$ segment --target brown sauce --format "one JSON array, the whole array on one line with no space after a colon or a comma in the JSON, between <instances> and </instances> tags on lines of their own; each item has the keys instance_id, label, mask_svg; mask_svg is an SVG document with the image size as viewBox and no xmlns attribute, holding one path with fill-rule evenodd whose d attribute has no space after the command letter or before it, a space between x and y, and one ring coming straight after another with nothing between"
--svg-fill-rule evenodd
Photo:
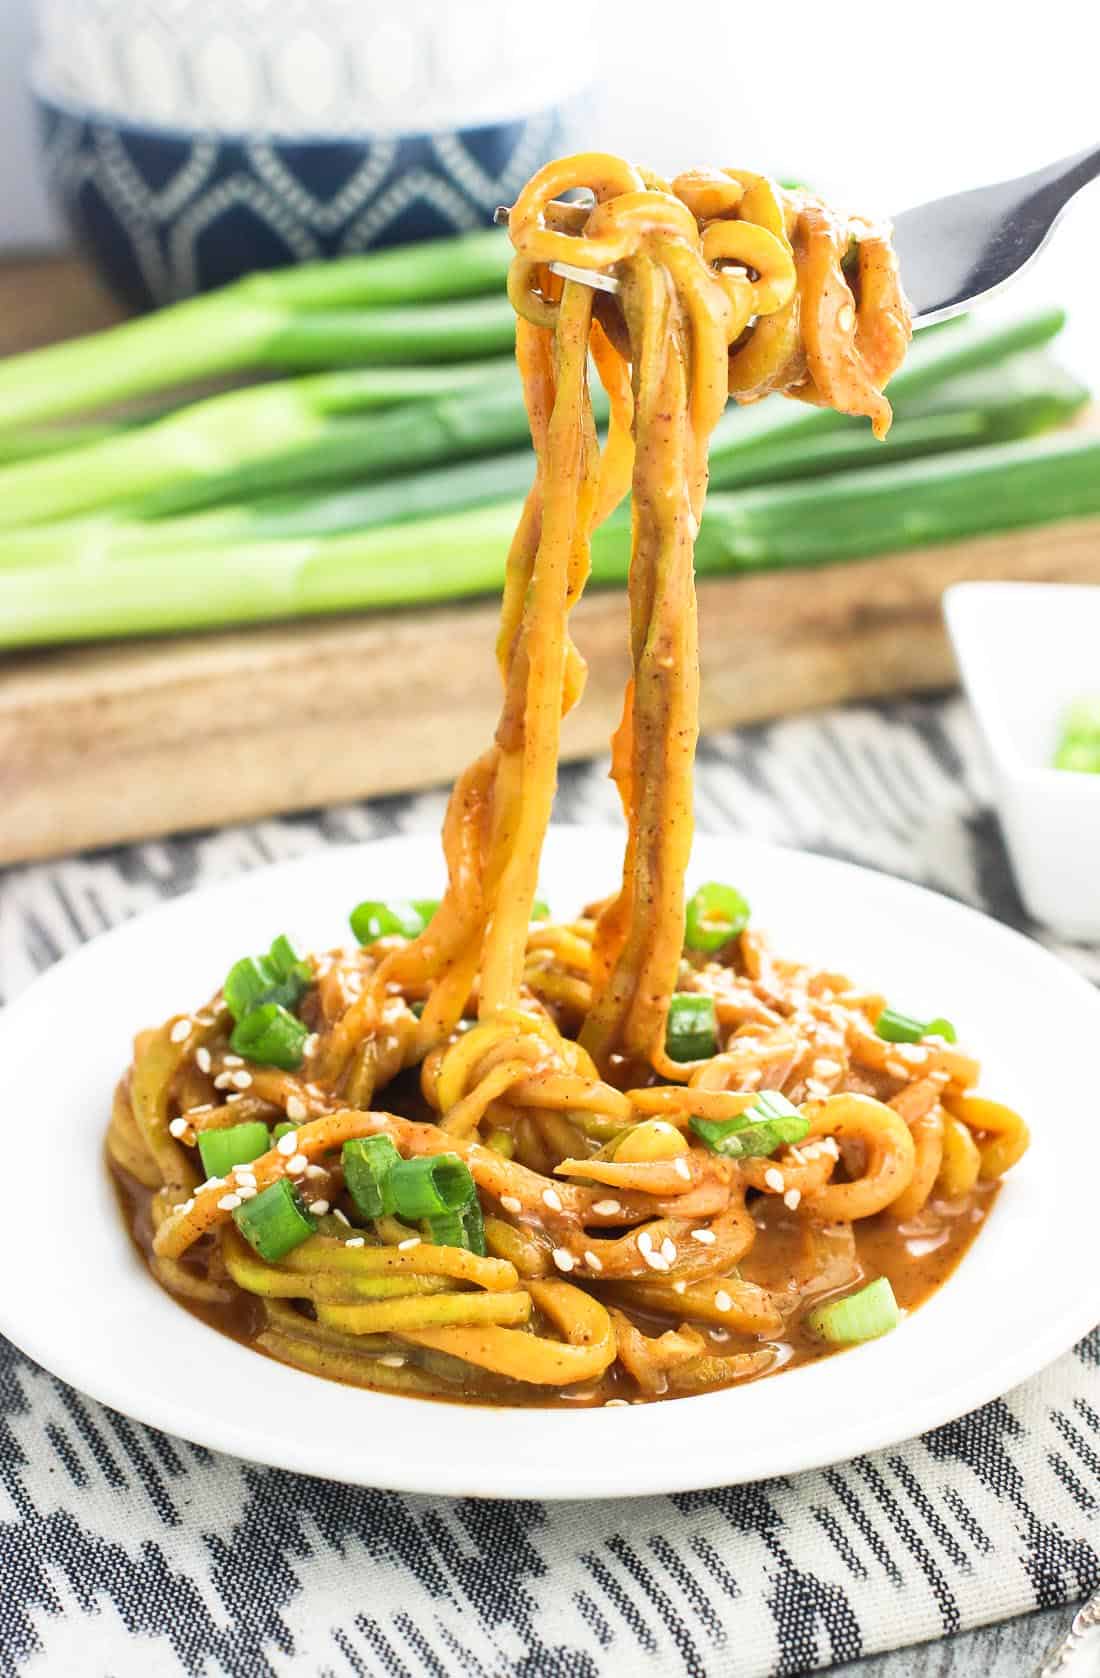
<instances>
[{"instance_id":1,"label":"brown sauce","mask_svg":"<svg viewBox=\"0 0 1100 1678\"><path fill-rule=\"evenodd\" d=\"M900 1307L907 1313L917 1309L948 1280L976 1238L996 1199L998 1182L979 1182L970 1194L956 1201L931 1200L917 1217L902 1225L884 1213L854 1224L817 1229L787 1210L778 1198L761 1196L754 1206L758 1237L739 1267L742 1277L772 1292L785 1318L782 1333L764 1338L694 1324L719 1357L774 1349L773 1361L753 1379L816 1362L845 1348L826 1344L804 1325L808 1305L883 1275L889 1279ZM617 1372L569 1393L482 1378L465 1393L459 1388L428 1395L446 1402L501 1402L513 1406L574 1408L601 1405L611 1397L642 1403L692 1396L692 1391L669 1390L650 1399L639 1397L631 1381ZM215 1330L263 1354L257 1340L265 1319L260 1299L228 1283L232 1298L222 1305L173 1296L177 1303ZM109 1167L127 1229L147 1265L152 1259L151 1191L112 1163ZM631 1308L628 1314L644 1332L653 1336L679 1324L670 1319ZM206 1255L199 1246L187 1263L201 1276ZM423 1358L416 1348L400 1343L400 1349L413 1364ZM424 1366L439 1368L428 1356ZM812 1271L812 1292L805 1285ZM743 1379L714 1386L743 1384Z\"/></svg>"}]
</instances>

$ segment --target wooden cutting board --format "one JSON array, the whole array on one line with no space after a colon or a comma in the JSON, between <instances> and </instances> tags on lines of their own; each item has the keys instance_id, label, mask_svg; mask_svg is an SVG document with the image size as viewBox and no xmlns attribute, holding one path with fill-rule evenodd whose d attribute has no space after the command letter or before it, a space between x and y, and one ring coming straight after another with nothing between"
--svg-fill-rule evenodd
<instances>
[{"instance_id":1,"label":"wooden cutting board","mask_svg":"<svg viewBox=\"0 0 1100 1678\"><path fill-rule=\"evenodd\" d=\"M0 861L7 862L446 782L491 738L501 693L493 656L495 600L442 608L345 617L282 626L19 655L0 662ZM1010 578L1100 583L1100 520L1076 521L808 572L706 580L700 586L703 728L714 729L841 701L944 687L955 680L938 604L944 587L958 580ZM603 750L617 718L626 671L626 613L623 593L606 590L583 599L574 616L576 638L589 664L588 691L564 726L563 754L571 759Z\"/></svg>"},{"instance_id":2,"label":"wooden cutting board","mask_svg":"<svg viewBox=\"0 0 1100 1678\"><path fill-rule=\"evenodd\" d=\"M493 653L497 605L490 600L440 609L353 616L254 629L0 657L0 864L446 782L489 740L500 701ZM847 700L932 689L952 684L955 674L939 611L941 591L957 580L1006 578L1100 582L1100 520L1072 522L814 571L704 581L700 587L703 728L714 729ZM117 317L76 259L46 259L0 271L0 354L90 329ZM572 759L603 750L618 716L626 670L626 600L616 590L588 596L574 613L575 636L590 665L587 693L564 727L563 754Z\"/></svg>"}]
</instances>

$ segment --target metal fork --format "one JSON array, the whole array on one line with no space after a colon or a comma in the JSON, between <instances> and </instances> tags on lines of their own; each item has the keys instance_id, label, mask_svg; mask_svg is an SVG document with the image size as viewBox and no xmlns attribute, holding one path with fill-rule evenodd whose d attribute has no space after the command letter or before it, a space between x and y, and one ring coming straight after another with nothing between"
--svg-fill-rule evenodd
<instances>
[{"instance_id":1,"label":"metal fork","mask_svg":"<svg viewBox=\"0 0 1100 1678\"><path fill-rule=\"evenodd\" d=\"M913 307L915 328L956 316L997 293L1027 269L1045 247L1071 201L1100 174L1100 147L1092 147L1017 179L982 187L920 205L895 217L894 240L907 294ZM613 272L591 271L562 262L549 265L556 274L610 293L619 289ZM498 224L507 222L509 209L501 206L494 214ZM581 219L585 206L558 205L564 215L572 208Z\"/></svg>"}]
</instances>

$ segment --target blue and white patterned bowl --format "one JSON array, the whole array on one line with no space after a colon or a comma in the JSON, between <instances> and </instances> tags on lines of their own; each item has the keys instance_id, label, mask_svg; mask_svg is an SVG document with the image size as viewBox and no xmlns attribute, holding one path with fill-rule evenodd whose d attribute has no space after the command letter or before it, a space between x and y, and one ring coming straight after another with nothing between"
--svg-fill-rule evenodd
<instances>
[{"instance_id":1,"label":"blue and white patterned bowl","mask_svg":"<svg viewBox=\"0 0 1100 1678\"><path fill-rule=\"evenodd\" d=\"M316 0L39 0L35 90L47 180L76 234L115 291L139 308L163 303L221 284L252 270L466 230L488 224L495 206L510 199L534 168L568 146L579 94L591 71L584 44L586 0L556 0L558 25L532 55L527 12L503 0Z\"/></svg>"},{"instance_id":2,"label":"blue and white patterned bowl","mask_svg":"<svg viewBox=\"0 0 1100 1678\"><path fill-rule=\"evenodd\" d=\"M494 206L510 201L533 170L565 147L563 115L555 108L526 118L440 133L370 138L265 138L158 130L68 108L40 91L36 96L48 182L77 238L114 291L140 309L215 287L254 270L448 234L490 224Z\"/></svg>"}]
</instances>

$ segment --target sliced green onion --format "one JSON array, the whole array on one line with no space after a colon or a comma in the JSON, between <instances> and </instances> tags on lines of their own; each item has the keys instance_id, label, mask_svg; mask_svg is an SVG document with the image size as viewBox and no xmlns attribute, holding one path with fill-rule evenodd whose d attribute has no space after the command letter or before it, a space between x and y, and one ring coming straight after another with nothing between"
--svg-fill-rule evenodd
<instances>
[{"instance_id":1,"label":"sliced green onion","mask_svg":"<svg viewBox=\"0 0 1100 1678\"><path fill-rule=\"evenodd\" d=\"M200 1132L198 1139L199 1154L208 1177L226 1177L234 1166L249 1163L268 1151L271 1145L271 1134L266 1124L259 1121L250 1121L222 1129L216 1129Z\"/></svg>"},{"instance_id":2,"label":"sliced green onion","mask_svg":"<svg viewBox=\"0 0 1100 1678\"><path fill-rule=\"evenodd\" d=\"M1100 773L1100 696L1079 699L1069 708L1064 717L1058 746L1053 759L1053 767L1076 772Z\"/></svg>"},{"instance_id":3,"label":"sliced green onion","mask_svg":"<svg viewBox=\"0 0 1100 1678\"><path fill-rule=\"evenodd\" d=\"M421 1227L430 1242L440 1246L452 1246L465 1248L468 1244L464 1214L464 1209L440 1212L422 1220Z\"/></svg>"},{"instance_id":4,"label":"sliced green onion","mask_svg":"<svg viewBox=\"0 0 1100 1678\"><path fill-rule=\"evenodd\" d=\"M468 1165L455 1154L440 1154L399 1161L393 1168L388 1182L396 1213L401 1218L414 1221L461 1209L476 1197L476 1189Z\"/></svg>"},{"instance_id":5,"label":"sliced green onion","mask_svg":"<svg viewBox=\"0 0 1100 1678\"><path fill-rule=\"evenodd\" d=\"M423 930L430 916L424 916L421 905L408 901L386 902L366 899L352 911L349 918L352 930L360 944L367 945L383 937L398 935L413 939Z\"/></svg>"},{"instance_id":6,"label":"sliced green onion","mask_svg":"<svg viewBox=\"0 0 1100 1678\"><path fill-rule=\"evenodd\" d=\"M761 1090L747 1113L761 1115L767 1119L801 1117L798 1108L779 1090Z\"/></svg>"},{"instance_id":7,"label":"sliced green onion","mask_svg":"<svg viewBox=\"0 0 1100 1678\"><path fill-rule=\"evenodd\" d=\"M711 1151L729 1158L768 1157L781 1147L801 1141L809 1131L809 1123L780 1090L762 1090L749 1108L729 1120L707 1120L693 1117L689 1126Z\"/></svg>"},{"instance_id":8,"label":"sliced green onion","mask_svg":"<svg viewBox=\"0 0 1100 1678\"><path fill-rule=\"evenodd\" d=\"M880 1277L852 1294L814 1307L807 1315L806 1324L812 1331L831 1344L854 1344L875 1339L893 1330L901 1320L901 1314L891 1285L887 1277Z\"/></svg>"},{"instance_id":9,"label":"sliced green onion","mask_svg":"<svg viewBox=\"0 0 1100 1678\"><path fill-rule=\"evenodd\" d=\"M479 1199L475 1191L474 1196L468 1201L459 1214L462 1219L465 1246L479 1256L486 1256L487 1249L486 1244L483 1213Z\"/></svg>"},{"instance_id":10,"label":"sliced green onion","mask_svg":"<svg viewBox=\"0 0 1100 1678\"><path fill-rule=\"evenodd\" d=\"M686 904L685 943L687 948L703 952L716 952L745 929L749 922L751 912L748 902L734 887L717 882L710 882L701 886Z\"/></svg>"},{"instance_id":11,"label":"sliced green onion","mask_svg":"<svg viewBox=\"0 0 1100 1678\"><path fill-rule=\"evenodd\" d=\"M689 1124L692 1130L712 1152L728 1158L770 1157L782 1146L798 1143L808 1134L809 1122L796 1111L790 1116L776 1116L753 1120L753 1108L744 1113L730 1120L721 1121L692 1118Z\"/></svg>"},{"instance_id":12,"label":"sliced green onion","mask_svg":"<svg viewBox=\"0 0 1100 1678\"><path fill-rule=\"evenodd\" d=\"M535 899L532 904L530 915L531 921L538 921L549 920L551 917L549 905L543 900L539 899Z\"/></svg>"},{"instance_id":13,"label":"sliced green onion","mask_svg":"<svg viewBox=\"0 0 1100 1678\"><path fill-rule=\"evenodd\" d=\"M274 1263L316 1231L316 1221L305 1209L289 1181L284 1176L233 1211L233 1218L240 1232L261 1258Z\"/></svg>"},{"instance_id":14,"label":"sliced green onion","mask_svg":"<svg viewBox=\"0 0 1100 1678\"><path fill-rule=\"evenodd\" d=\"M235 1019L239 1021L251 1010L271 1001L290 1009L298 1003L310 983L312 971L308 962L299 958L285 935L280 935L273 942L267 955L241 958L230 970L223 987L226 1004Z\"/></svg>"},{"instance_id":15,"label":"sliced green onion","mask_svg":"<svg viewBox=\"0 0 1100 1678\"><path fill-rule=\"evenodd\" d=\"M666 1051L670 1059L683 1063L709 1058L716 1053L718 1038L717 1020L713 998L697 993L675 992L670 1000L666 1033Z\"/></svg>"},{"instance_id":16,"label":"sliced green onion","mask_svg":"<svg viewBox=\"0 0 1100 1678\"><path fill-rule=\"evenodd\" d=\"M876 1035L887 1042L913 1044L919 1043L923 1038L933 1035L939 1036L952 1043L957 1041L955 1029L949 1020L939 1017L927 1023L887 1008L882 1010L875 1024Z\"/></svg>"},{"instance_id":17,"label":"sliced green onion","mask_svg":"<svg viewBox=\"0 0 1100 1678\"><path fill-rule=\"evenodd\" d=\"M278 1002L269 1002L251 1009L236 1025L230 1039L233 1050L255 1064L275 1066L285 1070L295 1070L301 1065L305 1040L309 1034L306 1026Z\"/></svg>"},{"instance_id":18,"label":"sliced green onion","mask_svg":"<svg viewBox=\"0 0 1100 1678\"><path fill-rule=\"evenodd\" d=\"M383 1134L345 1141L342 1150L342 1162L345 1185L356 1210L365 1221L394 1214L395 1206L390 1180L394 1167L400 1163L400 1156L391 1138Z\"/></svg>"}]
</instances>

